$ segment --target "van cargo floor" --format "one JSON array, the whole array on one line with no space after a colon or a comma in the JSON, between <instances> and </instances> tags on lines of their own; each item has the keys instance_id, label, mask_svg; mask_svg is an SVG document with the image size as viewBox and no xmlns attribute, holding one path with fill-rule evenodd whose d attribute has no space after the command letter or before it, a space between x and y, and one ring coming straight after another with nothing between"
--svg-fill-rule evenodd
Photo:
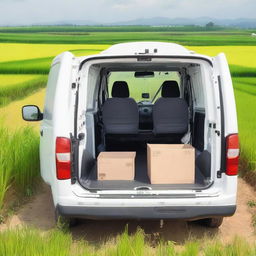
<instances>
[{"instance_id":1,"label":"van cargo floor","mask_svg":"<svg viewBox=\"0 0 256 256\"><path fill-rule=\"evenodd\" d=\"M81 177L80 182L86 189L93 190L130 190L151 189L155 190L170 189L202 189L208 186L210 182L206 182L204 177L198 167L196 167L195 182L194 184L150 184L150 182L147 173L147 158L146 151L136 151L135 170L135 179L131 181L103 181L97 180L97 163L94 164L92 168L88 177Z\"/></svg>"}]
</instances>

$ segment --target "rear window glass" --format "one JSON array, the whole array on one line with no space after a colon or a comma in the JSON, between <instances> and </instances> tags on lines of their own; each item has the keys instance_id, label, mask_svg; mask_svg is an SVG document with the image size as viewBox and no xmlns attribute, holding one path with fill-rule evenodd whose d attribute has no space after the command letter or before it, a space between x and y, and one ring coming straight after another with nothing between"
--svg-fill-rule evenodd
<instances>
[{"instance_id":1,"label":"rear window glass","mask_svg":"<svg viewBox=\"0 0 256 256\"><path fill-rule=\"evenodd\" d=\"M165 71L149 72L127 72L121 71L123 72L111 72L108 77L108 85L109 97L111 97L111 93L114 82L119 81L123 81L127 82L129 89L131 99L132 97L136 102L145 101L151 101L155 96L155 100L161 96L160 88L164 81L173 80L177 81L177 82L180 87L180 75L178 72L174 71L169 72ZM159 92L156 96L156 94L159 89Z\"/></svg>"}]
</instances>

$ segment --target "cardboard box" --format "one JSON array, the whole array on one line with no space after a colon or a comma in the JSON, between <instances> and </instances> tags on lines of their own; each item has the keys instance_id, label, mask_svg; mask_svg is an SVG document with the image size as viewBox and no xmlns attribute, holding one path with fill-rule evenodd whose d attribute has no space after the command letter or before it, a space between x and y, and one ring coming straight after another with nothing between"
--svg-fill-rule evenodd
<instances>
[{"instance_id":1,"label":"cardboard box","mask_svg":"<svg viewBox=\"0 0 256 256\"><path fill-rule=\"evenodd\" d=\"M151 184L191 184L195 182L195 152L194 148L190 145L185 144L148 144L147 147L148 174Z\"/></svg>"},{"instance_id":2,"label":"cardboard box","mask_svg":"<svg viewBox=\"0 0 256 256\"><path fill-rule=\"evenodd\" d=\"M98 157L97 160L98 176L98 180L134 180L135 174L135 160L136 152L101 152Z\"/></svg>"}]
</instances>

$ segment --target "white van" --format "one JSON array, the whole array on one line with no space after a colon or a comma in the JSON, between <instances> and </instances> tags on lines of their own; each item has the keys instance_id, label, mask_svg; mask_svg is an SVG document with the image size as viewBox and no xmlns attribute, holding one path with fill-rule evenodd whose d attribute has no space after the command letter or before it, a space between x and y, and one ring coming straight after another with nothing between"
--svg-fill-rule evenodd
<instances>
[{"instance_id":1,"label":"white van","mask_svg":"<svg viewBox=\"0 0 256 256\"><path fill-rule=\"evenodd\" d=\"M50 71L46 94L44 110L42 114L38 107L29 105L23 107L23 118L28 121L42 121L40 147L41 176L45 182L51 186L54 204L57 215L68 221L78 218L99 219L174 219L195 220L204 219L206 224L211 227L218 227L222 222L223 217L233 215L236 209L237 183L239 150L236 108L231 78L227 61L223 52L215 58L197 54L177 44L152 42L117 44L97 55L81 57L76 57L68 51L54 58ZM191 184L150 184L147 174L147 166L146 147L147 143L178 144L191 144L195 149L195 182ZM97 156L103 151L136 151L135 179L131 181L97 181ZM179 171L170 169L170 173Z\"/></svg>"}]
</instances>

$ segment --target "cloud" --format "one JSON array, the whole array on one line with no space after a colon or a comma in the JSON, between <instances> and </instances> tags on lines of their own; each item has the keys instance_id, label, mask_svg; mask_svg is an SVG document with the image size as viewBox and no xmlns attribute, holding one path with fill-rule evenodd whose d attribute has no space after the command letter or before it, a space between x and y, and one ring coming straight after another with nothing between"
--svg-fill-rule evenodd
<instances>
[{"instance_id":1,"label":"cloud","mask_svg":"<svg viewBox=\"0 0 256 256\"><path fill-rule=\"evenodd\" d=\"M141 11L146 10L154 11L163 8L170 7L170 8L174 6L179 4L180 1L178 0L168 0L170 1L162 0L149 0L145 1L137 0L132 0L128 1L122 0L118 0L120 1L113 1L113 8L122 10L135 9L140 9Z\"/></svg>"},{"instance_id":2,"label":"cloud","mask_svg":"<svg viewBox=\"0 0 256 256\"><path fill-rule=\"evenodd\" d=\"M255 12L256 6L256 0L250 0L177 0L104 0L21 0L0 0L0 25L29 24L70 20L91 20L99 23L104 22L109 22L122 21L140 18L160 17L159 16L172 18L179 17L189 18L205 16L216 18L236 18L240 17L251 18L256 18Z\"/></svg>"}]
</instances>

